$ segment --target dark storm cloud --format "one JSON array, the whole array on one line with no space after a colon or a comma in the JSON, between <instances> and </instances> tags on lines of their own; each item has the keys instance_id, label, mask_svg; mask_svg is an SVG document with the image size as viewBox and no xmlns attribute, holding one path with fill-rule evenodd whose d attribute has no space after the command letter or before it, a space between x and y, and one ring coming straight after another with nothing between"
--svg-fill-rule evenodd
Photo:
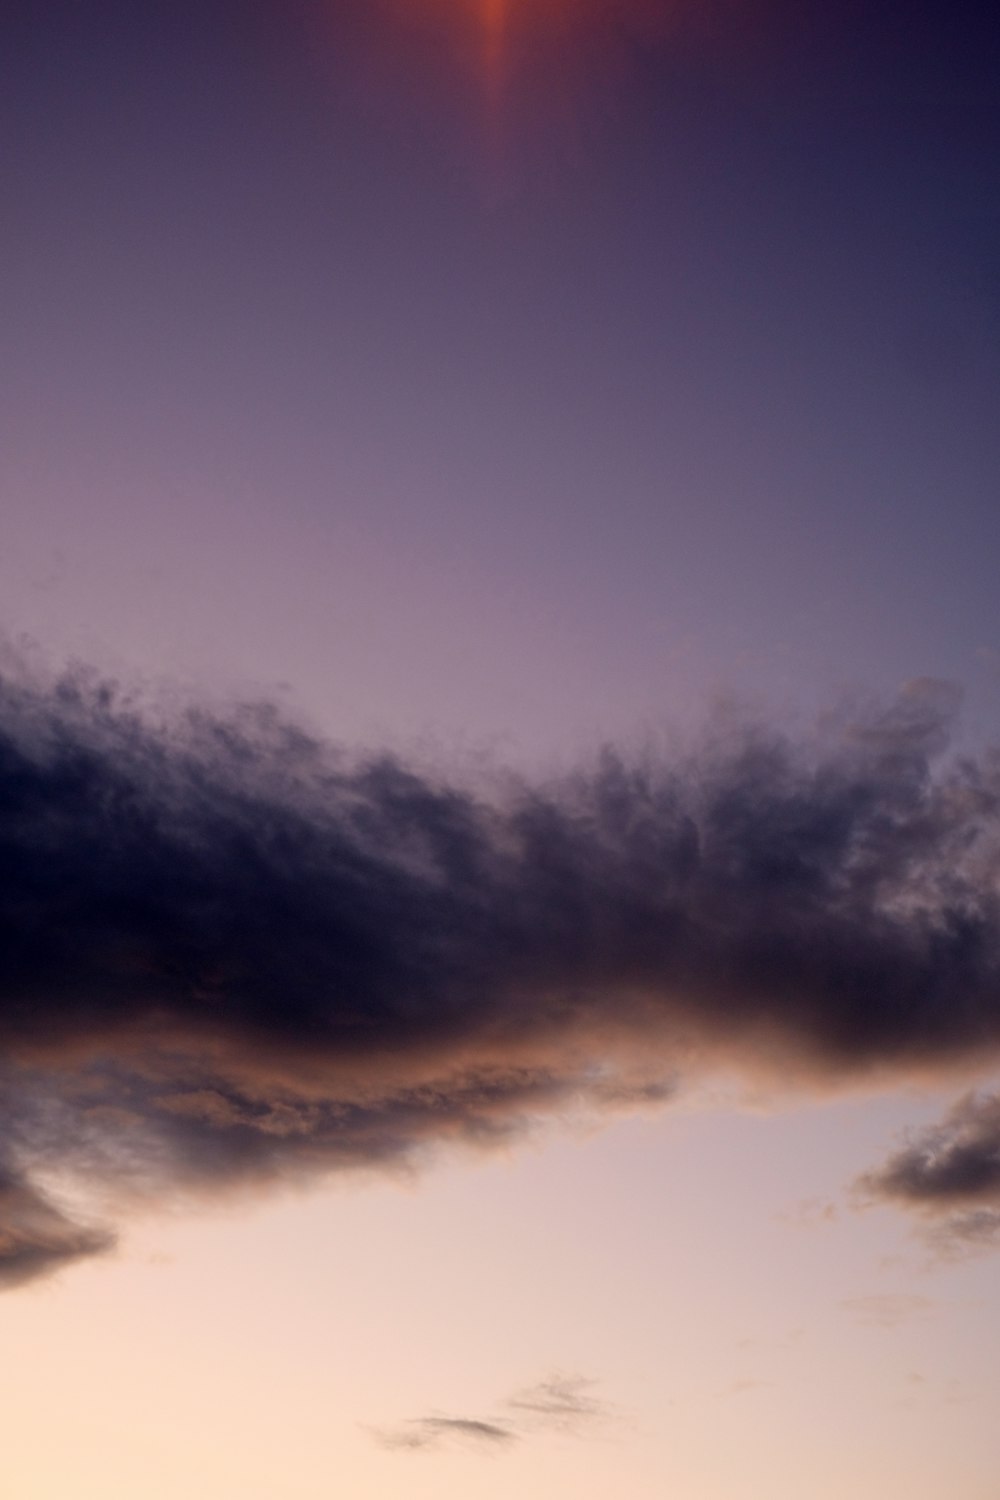
<instances>
[{"instance_id":1,"label":"dark storm cloud","mask_svg":"<svg viewBox=\"0 0 1000 1500\"><path fill-rule=\"evenodd\" d=\"M729 728L671 765L606 753L593 769L545 786L498 774L471 789L384 756L350 759L260 706L222 717L195 710L158 723L121 694L81 673L44 686L15 670L0 687L0 1119L13 1182L59 1182L131 1201L402 1162L434 1143L500 1143L538 1118L583 1107L617 1109L667 1098L678 1074L718 1061L847 1079L879 1069L927 1068L994 1055L1000 1038L996 879L1000 761L946 759L954 695L936 683L915 684L892 705L809 745L755 728ZM90 1231L38 1218L36 1241L25 1240L12 1199L12 1251L27 1274L100 1247Z\"/></svg>"}]
</instances>

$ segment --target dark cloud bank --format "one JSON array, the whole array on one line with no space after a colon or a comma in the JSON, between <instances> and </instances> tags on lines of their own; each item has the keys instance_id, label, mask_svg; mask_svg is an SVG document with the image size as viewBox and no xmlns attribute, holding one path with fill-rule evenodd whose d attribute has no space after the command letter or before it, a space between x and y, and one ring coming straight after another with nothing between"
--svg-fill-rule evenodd
<instances>
[{"instance_id":1,"label":"dark cloud bank","mask_svg":"<svg viewBox=\"0 0 1000 1500\"><path fill-rule=\"evenodd\" d=\"M157 724L116 691L80 673L46 685L17 670L0 687L0 1283L14 1284L106 1247L110 1236L90 1224L118 1205L406 1161L436 1143L496 1143L552 1112L666 1098L676 1077L720 1062L841 1082L891 1069L908 1074L993 1058L1000 1042L997 882L1000 757L959 760L946 752L954 695L937 683L915 684L889 707L808 745L756 728L731 729L670 764L606 753L592 770L545 786L498 775L473 790L383 756L349 759L260 706L220 718L199 710ZM900 1201L976 1210L1000 1204L998 1104L979 1101L868 1180L869 1190Z\"/></svg>"}]
</instances>

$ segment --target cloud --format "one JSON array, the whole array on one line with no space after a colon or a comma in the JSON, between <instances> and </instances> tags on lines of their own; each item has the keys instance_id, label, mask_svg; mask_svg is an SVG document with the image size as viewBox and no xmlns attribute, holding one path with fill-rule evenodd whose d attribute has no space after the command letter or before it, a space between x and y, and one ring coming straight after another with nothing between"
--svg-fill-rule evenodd
<instances>
[{"instance_id":1,"label":"cloud","mask_svg":"<svg viewBox=\"0 0 1000 1500\"><path fill-rule=\"evenodd\" d=\"M842 1082L993 1058L1000 1043L1000 941L996 889L1000 760L993 754L960 761L946 754L956 695L938 683L917 682L886 708L811 741L735 724L671 763L606 751L594 767L546 784L500 774L466 786L382 754L346 755L261 705L217 716L198 707L164 716L83 671L46 683L17 668L0 681L0 1124L12 1183L118 1212L167 1197L208 1195L409 1162L444 1144L490 1148L559 1113L641 1107L670 1098L680 1077L721 1064ZM10 1250L22 1281L106 1244L55 1208L35 1254ZM15 1199L0 1229L21 1245Z\"/></svg>"},{"instance_id":2,"label":"cloud","mask_svg":"<svg viewBox=\"0 0 1000 1500\"><path fill-rule=\"evenodd\" d=\"M912 1138L904 1148L891 1156L885 1165L862 1180L870 1191L886 1198L930 1209L990 1205L1000 1207L1000 1094L970 1094L962 1098L950 1111L943 1122Z\"/></svg>"},{"instance_id":3,"label":"cloud","mask_svg":"<svg viewBox=\"0 0 1000 1500\"><path fill-rule=\"evenodd\" d=\"M1000 1248L1000 1209L976 1209L947 1215L939 1220L921 1225L921 1237L938 1260L962 1259Z\"/></svg>"},{"instance_id":4,"label":"cloud","mask_svg":"<svg viewBox=\"0 0 1000 1500\"><path fill-rule=\"evenodd\" d=\"M497 1422L471 1418L434 1415L409 1420L401 1426L371 1429L372 1435L379 1446L396 1451L423 1451L437 1448L449 1442L457 1442L482 1448L495 1448L504 1446L516 1440L516 1434L509 1428Z\"/></svg>"},{"instance_id":5,"label":"cloud","mask_svg":"<svg viewBox=\"0 0 1000 1500\"><path fill-rule=\"evenodd\" d=\"M612 1414L612 1408L592 1394L596 1382L582 1375L555 1373L518 1391L501 1403L506 1415L485 1419L434 1414L410 1419L394 1426L369 1428L374 1440L382 1447L397 1451L425 1451L456 1441L486 1449L504 1446L522 1437L548 1430L578 1435L587 1427L607 1420Z\"/></svg>"},{"instance_id":6,"label":"cloud","mask_svg":"<svg viewBox=\"0 0 1000 1500\"><path fill-rule=\"evenodd\" d=\"M923 1238L936 1253L947 1258L993 1248L1000 1243L1000 1093L969 1093L959 1100L940 1123L912 1136L878 1168L860 1178L857 1186L865 1200L894 1203L919 1215Z\"/></svg>"},{"instance_id":7,"label":"cloud","mask_svg":"<svg viewBox=\"0 0 1000 1500\"><path fill-rule=\"evenodd\" d=\"M605 1420L611 1415L611 1408L592 1394L595 1383L592 1379L581 1375L555 1373L509 1397L504 1405L522 1422L526 1422L535 1427L547 1427L565 1431L579 1432L586 1425Z\"/></svg>"},{"instance_id":8,"label":"cloud","mask_svg":"<svg viewBox=\"0 0 1000 1500\"><path fill-rule=\"evenodd\" d=\"M10 1289L55 1271L68 1262L105 1253L114 1247L114 1238L110 1233L76 1223L29 1183L15 1174L0 1169L0 1289Z\"/></svg>"}]
</instances>

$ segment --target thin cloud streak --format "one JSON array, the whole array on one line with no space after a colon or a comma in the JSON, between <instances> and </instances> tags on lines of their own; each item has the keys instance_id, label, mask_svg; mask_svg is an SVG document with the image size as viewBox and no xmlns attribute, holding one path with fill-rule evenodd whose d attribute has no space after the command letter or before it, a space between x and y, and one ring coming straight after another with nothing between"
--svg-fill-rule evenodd
<instances>
[{"instance_id":1,"label":"thin cloud streak","mask_svg":"<svg viewBox=\"0 0 1000 1500\"><path fill-rule=\"evenodd\" d=\"M504 1405L521 1421L526 1421L532 1425L576 1433L586 1426L606 1420L611 1414L611 1408L591 1393L596 1383L586 1376L555 1373L509 1397Z\"/></svg>"},{"instance_id":2,"label":"thin cloud streak","mask_svg":"<svg viewBox=\"0 0 1000 1500\"><path fill-rule=\"evenodd\" d=\"M121 691L81 671L47 684L18 669L0 683L0 1106L10 1179L30 1195L52 1180L128 1211L130 1205L314 1179L332 1171L405 1165L439 1145L493 1148L552 1116L662 1104L683 1078L719 1064L838 1083L986 1061L1000 1050L1000 951L997 898L1000 761L992 754L956 762L945 754L957 695L940 683L920 682L822 744L755 726L731 726L673 764L607 751L593 768L545 785L507 775L464 787L385 755L346 756L263 705L221 716L196 708L159 722ZM17 1280L105 1248L109 1237L29 1211L12 1195L1 1250Z\"/></svg>"},{"instance_id":3,"label":"thin cloud streak","mask_svg":"<svg viewBox=\"0 0 1000 1500\"><path fill-rule=\"evenodd\" d=\"M456 1441L483 1449L505 1446L516 1440L516 1433L497 1422L471 1418L432 1415L408 1420L405 1424L395 1427L370 1429L373 1437L378 1445L391 1451L417 1452L436 1449L450 1441Z\"/></svg>"},{"instance_id":4,"label":"thin cloud streak","mask_svg":"<svg viewBox=\"0 0 1000 1500\"><path fill-rule=\"evenodd\" d=\"M507 1415L484 1418L445 1416L437 1413L410 1419L394 1426L369 1428L370 1433L378 1445L392 1451L417 1452L435 1449L454 1440L486 1449L504 1446L524 1437L548 1431L577 1435L611 1418L612 1408L591 1393L597 1382L585 1376L557 1372L515 1393L501 1403Z\"/></svg>"}]
</instances>

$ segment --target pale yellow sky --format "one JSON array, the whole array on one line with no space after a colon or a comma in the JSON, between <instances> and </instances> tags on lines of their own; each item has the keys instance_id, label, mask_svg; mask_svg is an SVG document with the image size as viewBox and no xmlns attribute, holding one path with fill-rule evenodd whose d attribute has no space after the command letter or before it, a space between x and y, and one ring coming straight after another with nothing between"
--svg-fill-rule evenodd
<instances>
[{"instance_id":1,"label":"pale yellow sky","mask_svg":"<svg viewBox=\"0 0 1000 1500\"><path fill-rule=\"evenodd\" d=\"M232 1500L350 1495L358 1500L499 1500L499 1496L717 1500L879 1500L886 1494L990 1500L994 1492L997 1379L990 1356L1000 1330L988 1261L930 1270L899 1218L885 1212L851 1213L840 1190L859 1160L919 1108L852 1102L772 1116L676 1114L622 1124L588 1140L559 1137L499 1160L442 1162L413 1184L337 1184L255 1207L136 1224L118 1253L0 1299L3 1492L24 1500ZM601 1413L568 1431L525 1423L508 1398L555 1372L589 1377ZM498 1449L454 1440L423 1451L387 1451L371 1433L432 1415L513 1423L519 1437ZM838 1204L835 1218L801 1206L807 1197Z\"/></svg>"}]
</instances>

